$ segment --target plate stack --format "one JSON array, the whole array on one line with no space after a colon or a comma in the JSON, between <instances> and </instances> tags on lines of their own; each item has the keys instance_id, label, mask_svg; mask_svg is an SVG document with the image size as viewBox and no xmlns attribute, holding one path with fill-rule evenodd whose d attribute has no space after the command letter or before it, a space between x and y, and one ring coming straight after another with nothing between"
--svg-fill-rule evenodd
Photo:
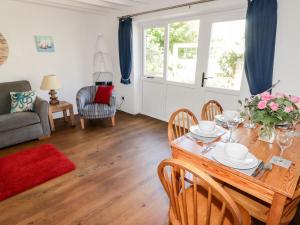
<instances>
[{"instance_id":1,"label":"plate stack","mask_svg":"<svg viewBox=\"0 0 300 225\"><path fill-rule=\"evenodd\" d=\"M259 161L254 155L250 153L247 147L241 144L237 143L226 143L224 147L220 147L213 152L213 158L220 163L229 167L237 169L244 170L250 169L255 167L258 165Z\"/></svg>"}]
</instances>

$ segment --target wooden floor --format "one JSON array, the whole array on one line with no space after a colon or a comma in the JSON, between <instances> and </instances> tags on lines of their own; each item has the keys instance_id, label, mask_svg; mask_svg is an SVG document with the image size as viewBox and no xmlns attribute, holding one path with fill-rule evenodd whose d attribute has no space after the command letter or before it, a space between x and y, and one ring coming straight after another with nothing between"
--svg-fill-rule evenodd
<instances>
[{"instance_id":1,"label":"wooden floor","mask_svg":"<svg viewBox=\"0 0 300 225\"><path fill-rule=\"evenodd\" d=\"M32 189L0 202L0 225L137 225L168 225L167 215L168 201L156 173L157 166L161 160L170 156L170 152L167 142L167 124L163 122L144 116L133 116L119 112L116 118L117 126L112 128L109 120L94 121L87 124L85 131L81 130L78 122L76 128L71 128L65 125L62 120L56 121L56 130L49 139L42 141L34 141L0 150L0 156L4 156L28 147L36 146L45 143L52 143L73 161L77 166L76 170L47 182ZM294 225L298 224L296 218Z\"/></svg>"}]
</instances>

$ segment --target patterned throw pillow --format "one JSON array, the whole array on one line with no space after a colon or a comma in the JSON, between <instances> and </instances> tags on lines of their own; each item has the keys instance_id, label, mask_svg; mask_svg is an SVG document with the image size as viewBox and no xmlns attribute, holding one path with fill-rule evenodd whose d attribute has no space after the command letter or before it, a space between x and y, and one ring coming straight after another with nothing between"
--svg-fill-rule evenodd
<instances>
[{"instance_id":1,"label":"patterned throw pillow","mask_svg":"<svg viewBox=\"0 0 300 225\"><path fill-rule=\"evenodd\" d=\"M21 112L28 111L34 111L34 106L36 98L36 92L34 91L28 91L26 92L10 92L11 100L11 113Z\"/></svg>"}]
</instances>

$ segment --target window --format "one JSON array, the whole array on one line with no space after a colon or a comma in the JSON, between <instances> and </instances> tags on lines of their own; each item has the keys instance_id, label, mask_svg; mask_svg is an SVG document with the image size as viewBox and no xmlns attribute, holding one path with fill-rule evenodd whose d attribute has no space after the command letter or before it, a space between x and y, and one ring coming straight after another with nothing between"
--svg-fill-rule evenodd
<instances>
[{"instance_id":1,"label":"window","mask_svg":"<svg viewBox=\"0 0 300 225\"><path fill-rule=\"evenodd\" d=\"M163 27L156 27L152 28L144 29L145 56L144 54L144 75L148 77L158 77L163 78L164 70L164 50L165 40L164 42L165 36L165 28Z\"/></svg>"},{"instance_id":2,"label":"window","mask_svg":"<svg viewBox=\"0 0 300 225\"><path fill-rule=\"evenodd\" d=\"M199 24L199 20L192 21L177 22L169 24L168 45L168 55L167 62L168 60L167 69L167 80L177 82L193 84L195 81L195 77L197 60L198 42Z\"/></svg>"},{"instance_id":3,"label":"window","mask_svg":"<svg viewBox=\"0 0 300 225\"><path fill-rule=\"evenodd\" d=\"M197 59L198 46L199 26L200 20L192 20L190 21L183 21L166 24L165 26L148 28L144 29L144 77L150 77L163 78L169 81L191 84L195 84L195 78ZM165 43L165 36L169 37L167 43ZM166 52L165 49L169 49Z\"/></svg>"},{"instance_id":4,"label":"window","mask_svg":"<svg viewBox=\"0 0 300 225\"><path fill-rule=\"evenodd\" d=\"M241 82L243 71L244 66L245 34L245 20L237 20L233 21L230 21L213 23L211 35L207 76L214 79L208 79L206 85L207 87L211 87L227 89L234 90L240 90Z\"/></svg>"}]
</instances>

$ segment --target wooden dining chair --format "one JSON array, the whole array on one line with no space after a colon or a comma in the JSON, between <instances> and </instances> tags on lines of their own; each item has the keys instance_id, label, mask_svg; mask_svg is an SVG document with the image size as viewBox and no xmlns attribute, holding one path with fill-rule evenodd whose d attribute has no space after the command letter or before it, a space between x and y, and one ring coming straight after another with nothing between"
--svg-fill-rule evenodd
<instances>
[{"instance_id":1,"label":"wooden dining chair","mask_svg":"<svg viewBox=\"0 0 300 225\"><path fill-rule=\"evenodd\" d=\"M202 109L201 118L203 120L207 120L214 121L216 115L221 114L223 113L223 109L219 102L218 102L214 100L211 100L204 104L204 105Z\"/></svg>"},{"instance_id":2,"label":"wooden dining chair","mask_svg":"<svg viewBox=\"0 0 300 225\"><path fill-rule=\"evenodd\" d=\"M189 163L178 159L169 159L161 162L158 168L158 174L161 182L170 200L169 215L170 224L175 225L251 225L251 219L247 211L243 208L237 205L218 183L205 173ZM193 174L193 183L191 184L187 183L184 178L187 172ZM179 176L175 175L179 170Z\"/></svg>"},{"instance_id":3,"label":"wooden dining chair","mask_svg":"<svg viewBox=\"0 0 300 225\"><path fill-rule=\"evenodd\" d=\"M231 186L224 186L225 191L233 198L236 202L244 207L246 207L250 215L254 218L265 223L266 223L269 215L270 208L270 204L263 202L263 201L252 196L242 192L239 190ZM299 181L296 190L292 199L288 199L285 206L284 205L284 209L281 221L280 220L280 225L288 225L293 219L294 218L297 211L297 206L299 205L300 201L300 183Z\"/></svg>"},{"instance_id":4,"label":"wooden dining chair","mask_svg":"<svg viewBox=\"0 0 300 225\"><path fill-rule=\"evenodd\" d=\"M183 108L182 108L173 113L170 118L168 124L168 139L170 144L174 139L184 135L189 132L189 128L193 125L198 124L198 121L196 117L190 110Z\"/></svg>"}]
</instances>

